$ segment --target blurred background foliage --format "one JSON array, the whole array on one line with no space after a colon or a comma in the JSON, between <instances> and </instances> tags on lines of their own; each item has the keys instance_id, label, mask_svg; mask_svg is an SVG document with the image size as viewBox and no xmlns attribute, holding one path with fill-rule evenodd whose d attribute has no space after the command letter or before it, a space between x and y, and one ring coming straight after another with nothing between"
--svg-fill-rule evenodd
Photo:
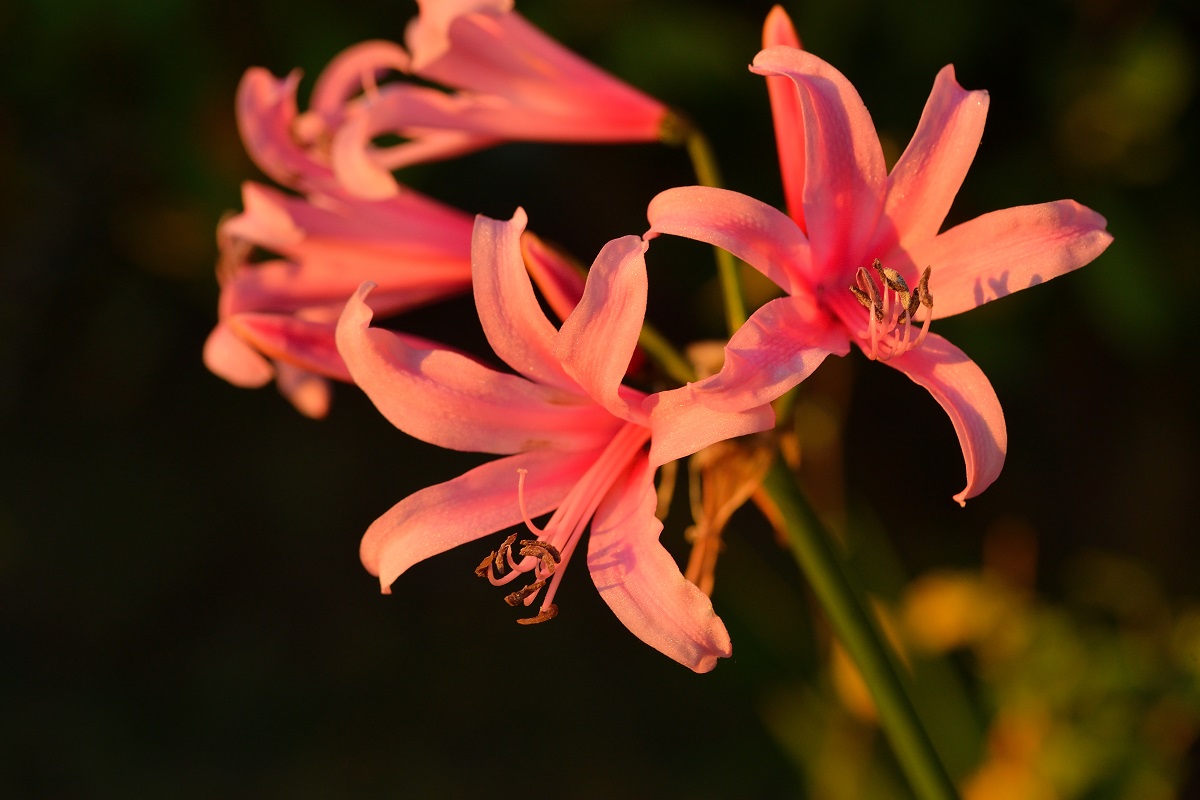
<instances>
[{"instance_id":1,"label":"blurred background foliage","mask_svg":"<svg viewBox=\"0 0 1200 800\"><path fill-rule=\"evenodd\" d=\"M0 5L0 424L0 794L6 797L510 796L545 788L565 797L906 797L860 688L830 639L790 558L754 509L735 514L717 568L714 601L733 635L735 656L704 677L691 674L630 637L598 598L580 566L562 586L559 620L527 630L472 569L495 543L486 540L417 565L384 598L357 561L357 541L369 522L410 491L481 461L417 444L391 428L353 388L340 387L327 421L302 419L273 390L239 391L204 371L199 351L215 320L214 225L256 173L239 144L232 112L236 82L249 65L313 75L340 49L365 38L401 38L411 2L41 0ZM894 159L910 136L938 68L952 62L962 85L991 91L991 113L981 149L948 223L1001 207L1071 197L1106 214L1117 242L1086 270L941 324L939 329L983 365L1006 408L1011 451L1001 480L963 510L949 499L962 485L960 456L946 418L924 391L856 356L825 365L800 395L796 425L806 486L846 545L913 671L917 700L949 765L974 798L1161 798L1199 794L1200 644L1195 506L1200 438L1194 355L1184 347L1196 290L1198 9L1192 2L851 0L787 3L806 47L841 69L859 88ZM518 8L559 40L697 119L713 140L729 187L782 204L763 80L748 72L769 2L522 0ZM659 147L512 146L404 173L406 182L469 211L506 217L521 203L537 231L588 261L608 238L644 230L646 201L663 188L692 182L684 154ZM680 241L652 250L651 318L678 343L721 334L708 252ZM466 299L415 314L404 325L428 336L479 341ZM687 504L677 498L663 539L683 563Z\"/></svg>"}]
</instances>

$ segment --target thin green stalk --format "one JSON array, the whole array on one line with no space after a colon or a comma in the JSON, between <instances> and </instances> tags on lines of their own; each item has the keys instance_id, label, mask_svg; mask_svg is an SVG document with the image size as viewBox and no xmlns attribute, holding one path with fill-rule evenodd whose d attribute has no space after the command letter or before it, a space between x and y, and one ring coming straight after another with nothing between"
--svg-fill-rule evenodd
<instances>
[{"instance_id":1,"label":"thin green stalk","mask_svg":"<svg viewBox=\"0 0 1200 800\"><path fill-rule=\"evenodd\" d=\"M638 340L638 344L648 357L668 375L681 384L686 384L697 379L692 366L683 355L678 352L659 332L648 323L644 322Z\"/></svg>"},{"instance_id":2,"label":"thin green stalk","mask_svg":"<svg viewBox=\"0 0 1200 800\"><path fill-rule=\"evenodd\" d=\"M747 314L740 278L737 261L733 255L719 247L714 249L725 306L726 325L731 335L745 323ZM704 186L721 188L721 180L715 157L706 137L695 126L688 126L686 134L685 144L699 183Z\"/></svg>"},{"instance_id":3,"label":"thin green stalk","mask_svg":"<svg viewBox=\"0 0 1200 800\"><path fill-rule=\"evenodd\" d=\"M873 697L882 726L916 795L923 800L956 800L958 794L917 714L895 666L894 657L873 618L856 592L824 527L800 492L786 466L778 458L763 482L763 488L775 503L785 524L787 537L799 565L812 587L838 638L857 666Z\"/></svg>"}]
</instances>

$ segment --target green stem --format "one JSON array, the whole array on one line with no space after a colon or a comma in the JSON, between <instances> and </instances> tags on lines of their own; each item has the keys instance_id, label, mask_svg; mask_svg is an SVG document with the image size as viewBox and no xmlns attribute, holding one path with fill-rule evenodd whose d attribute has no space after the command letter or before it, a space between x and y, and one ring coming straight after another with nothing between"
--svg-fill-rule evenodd
<instances>
[{"instance_id":1,"label":"green stem","mask_svg":"<svg viewBox=\"0 0 1200 800\"><path fill-rule=\"evenodd\" d=\"M691 363L671 345L659 332L648 323L644 322L638 339L638 344L648 357L668 375L682 385L696 380L696 375Z\"/></svg>"},{"instance_id":2,"label":"green stem","mask_svg":"<svg viewBox=\"0 0 1200 800\"><path fill-rule=\"evenodd\" d=\"M740 278L737 261L733 255L717 246L714 248L719 278L725 303L725 313L727 326L731 335L738 330L747 319L747 313ZM699 183L704 186L721 188L721 180L715 157L707 138L695 126L687 126L685 144Z\"/></svg>"},{"instance_id":3,"label":"green stem","mask_svg":"<svg viewBox=\"0 0 1200 800\"><path fill-rule=\"evenodd\" d=\"M824 527L800 492L786 466L778 458L762 485L776 505L785 524L787 537L798 563L830 621L836 635L857 666L873 697L882 726L892 745L898 760L917 796L923 800L953 800L958 797L955 787L935 751L894 665L894 658L876 623L856 592Z\"/></svg>"}]
</instances>

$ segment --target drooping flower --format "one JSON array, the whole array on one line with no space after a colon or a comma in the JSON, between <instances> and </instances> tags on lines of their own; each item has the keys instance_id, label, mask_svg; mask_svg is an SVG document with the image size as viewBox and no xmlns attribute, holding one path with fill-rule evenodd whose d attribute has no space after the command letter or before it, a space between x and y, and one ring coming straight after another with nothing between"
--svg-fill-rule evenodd
<instances>
[{"instance_id":1,"label":"drooping flower","mask_svg":"<svg viewBox=\"0 0 1200 800\"><path fill-rule=\"evenodd\" d=\"M503 141L582 142L653 142L673 135L676 119L664 105L561 46L514 11L512 0L419 0L420 13L406 29L407 51L387 42L368 42L345 51L325 73L330 76L314 95L314 113L305 116L306 139L315 140L324 135L331 141L332 162L344 184L366 197L382 197L396 190L390 171L416 160L463 152ZM390 70L410 74L452 90L443 92L396 81L376 86L375 78ZM395 134L406 140L383 148L372 144L374 138ZM366 89L360 97L353 96L359 86Z\"/></svg>"},{"instance_id":2,"label":"drooping flower","mask_svg":"<svg viewBox=\"0 0 1200 800\"><path fill-rule=\"evenodd\" d=\"M596 258L578 306L558 330L540 309L522 261L519 239L527 218L520 209L509 223L478 217L473 240L474 296L483 329L496 354L519 374L501 373L455 351L417 348L387 330L370 327L369 283L349 301L338 327L338 347L354 379L389 420L406 433L445 448L498 454L503 457L407 497L371 525L360 546L364 566L379 578L384 591L414 563L510 526L526 526L528 538L516 545L511 535L477 570L497 586L523 579L532 581L505 598L511 605L541 603L531 622L546 621L558 612L552 600L590 521L586 563L599 592L617 616L640 639L695 671L707 671L731 651L728 635L706 596L687 580L658 540L662 525L655 516L655 467L719 440L771 427L774 418L769 406L724 414L690 402L680 391L650 397L621 383L638 337L646 304L645 241L632 235L609 243ZM551 512L541 528L532 519Z\"/></svg>"},{"instance_id":3,"label":"drooping flower","mask_svg":"<svg viewBox=\"0 0 1200 800\"><path fill-rule=\"evenodd\" d=\"M372 279L381 285L371 300L377 313L390 315L468 291L470 284L470 216L409 191L381 201L365 201L352 196L315 193L308 198L287 195L260 184L248 183L243 188L245 211L222 222L218 233L221 255L217 273L221 286L218 324L205 345L204 358L209 369L237 385L256 388L276 377L280 390L306 415L322 418L330 405L328 379L351 380L333 341L336 323L344 304L362 282ZM270 260L250 260L257 248L282 257Z\"/></svg>"},{"instance_id":4,"label":"drooping flower","mask_svg":"<svg viewBox=\"0 0 1200 800\"><path fill-rule=\"evenodd\" d=\"M845 355L852 341L869 357L892 366L932 393L951 418L966 461L967 486L954 497L961 503L985 489L1000 474L1008 440L1000 404L986 376L962 351L929 330L931 320L947 317L1074 270L1096 258L1112 240L1102 216L1070 199L995 211L938 233L979 145L988 103L987 92L963 90L948 65L938 75L913 139L889 174L874 126L860 97L845 77L824 61L791 45L773 44L759 53L750 69L768 78L790 217L761 202L735 192L702 187L675 188L661 193L649 205L650 234L673 233L723 247L759 270L788 294L761 307L729 341L723 371L690 387L697 400L716 410L732 411L770 401L801 381L830 353ZM768 21L766 41L796 38L779 10Z\"/></svg>"},{"instance_id":5,"label":"drooping flower","mask_svg":"<svg viewBox=\"0 0 1200 800\"><path fill-rule=\"evenodd\" d=\"M218 325L205 343L204 362L215 373L242 387L259 387L273 380L298 409L312 417L324 417L330 405L329 379L351 380L333 341L337 319L346 301L365 280L380 284L370 303L377 314L389 316L466 292L470 286L470 245L473 217L398 185L390 195L372 201L346 191L329 163L329 142L306 141L301 132L317 129L312 116L297 118L295 95L298 74L279 81L262 69L251 69L241 80L236 103L239 128L250 156L264 172L283 185L305 192L305 196L290 195L254 182L243 186L244 211L223 221L218 229L220 298ZM582 294L582 277L575 267L528 232L521 240L528 267L555 312L564 319ZM311 112L332 126L338 123L348 82L347 68L334 64L317 82Z\"/></svg>"}]
</instances>

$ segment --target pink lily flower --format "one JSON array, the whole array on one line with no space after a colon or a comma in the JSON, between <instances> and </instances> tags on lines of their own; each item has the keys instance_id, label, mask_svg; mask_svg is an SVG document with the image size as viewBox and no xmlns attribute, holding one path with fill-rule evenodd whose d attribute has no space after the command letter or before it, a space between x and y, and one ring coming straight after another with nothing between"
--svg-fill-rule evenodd
<instances>
[{"instance_id":1,"label":"pink lily flower","mask_svg":"<svg viewBox=\"0 0 1200 800\"><path fill-rule=\"evenodd\" d=\"M868 109L845 77L821 59L783 42L799 42L781 10L769 17L765 40L778 42L760 52L750 68L768 79L790 217L763 203L735 192L701 187L672 188L653 199L648 210L651 236L665 232L708 242L734 253L780 286L788 296L765 303L729 341L723 371L690 387L697 401L715 410L734 411L768 402L802 381L830 353L846 355L852 341L871 359L888 364L928 390L950 416L965 458L967 486L954 497L960 504L984 490L999 474L1006 454L1007 436L1002 410L992 386L978 366L950 342L929 331L931 321L959 313L1074 270L1096 258L1112 240L1102 216L1070 199L992 212L938 233L979 145L988 103L987 92L963 90L949 65L939 72L913 139L889 175Z\"/></svg>"},{"instance_id":2,"label":"pink lily flower","mask_svg":"<svg viewBox=\"0 0 1200 800\"><path fill-rule=\"evenodd\" d=\"M379 577L383 591L416 562L510 526L526 526L529 537L514 547L511 535L476 571L497 586L524 578L532 582L505 597L509 605L540 603L537 615L522 622L542 622L558 614L552 599L590 521L586 563L598 591L619 619L641 640L699 673L731 653L729 636L707 597L683 577L674 560L658 542L662 526L655 516L654 470L661 464L691 453L715 441L771 427L774 417L768 406L725 414L687 401L686 389L650 397L620 383L636 344L646 305L645 241L632 235L609 243L596 258L579 304L558 330L540 309L521 257L520 238L527 219L520 209L509 223L478 217L473 240L474 293L481 324L494 350L517 374L493 370L466 356L443 349L417 348L387 330L370 327L372 284L365 284L347 304L338 327L337 345L355 381L394 425L419 439L450 449L500 454L501 458L407 497L371 525L362 540L361 556L366 569ZM552 512L541 528L532 519Z\"/></svg>"},{"instance_id":3,"label":"pink lily flower","mask_svg":"<svg viewBox=\"0 0 1200 800\"><path fill-rule=\"evenodd\" d=\"M211 371L240 387L259 387L275 378L280 389L302 413L315 418L324 417L330 405L329 379L351 380L334 342L337 319L346 301L363 281L370 279L382 284L371 300L377 313L391 315L468 291L470 284L470 216L410 191L381 201L367 201L348 195L314 194L307 200L249 182L243 188L245 211L222 222L218 233L221 255L217 273L222 288L218 307L219 321L204 348L204 361ZM249 257L257 247L283 257L254 263Z\"/></svg>"},{"instance_id":4,"label":"pink lily flower","mask_svg":"<svg viewBox=\"0 0 1200 800\"><path fill-rule=\"evenodd\" d=\"M420 14L410 23L406 33L407 53L388 43L372 42L349 49L326 72L340 76L329 83L351 86L356 82L369 87L361 103L343 116L333 136L332 159L341 181L363 196L380 197L396 190L390 172L411 159L415 150L435 150L458 143L462 152L504 141L582 142L657 142L675 128L675 118L662 103L635 89L564 48L513 10L513 0L419 0ZM454 90L448 93L394 83L374 88L372 77L390 69L408 73ZM412 141L384 149L372 145L372 139L383 134L398 134ZM348 97L348 91L330 91L314 101L327 109L334 106L323 98Z\"/></svg>"}]
</instances>

